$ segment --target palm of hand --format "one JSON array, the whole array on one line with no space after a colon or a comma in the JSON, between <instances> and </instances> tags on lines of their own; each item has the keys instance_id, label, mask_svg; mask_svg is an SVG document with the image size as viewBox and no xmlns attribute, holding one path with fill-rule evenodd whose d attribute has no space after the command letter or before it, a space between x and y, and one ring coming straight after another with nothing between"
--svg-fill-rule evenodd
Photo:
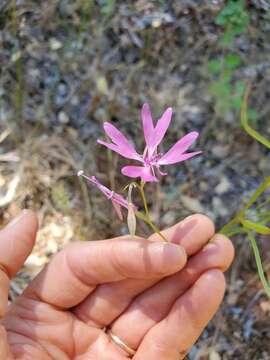
<instances>
[{"instance_id":1,"label":"palm of hand","mask_svg":"<svg viewBox=\"0 0 270 360\"><path fill-rule=\"evenodd\" d=\"M50 305L37 301L22 298L19 304L14 307L14 313L9 315L4 321L7 329L12 355L11 359L19 359L23 360L38 359L42 360L79 359L107 359L125 359L127 358L124 353L118 350L109 340L106 334L101 329L86 324L80 320L70 311L58 310Z\"/></svg>"},{"instance_id":2,"label":"palm of hand","mask_svg":"<svg viewBox=\"0 0 270 360\"><path fill-rule=\"evenodd\" d=\"M111 340L104 330L106 326L130 347L137 350L133 358L137 360L176 360L183 359L186 353L217 309L224 293L224 279L221 270L225 270L231 262L233 255L232 246L228 240L220 236L211 244L204 246L213 234L213 227L208 219L200 215L194 216L166 231L167 238L180 245L166 245L157 241L158 237L152 236L153 243L141 239L131 240L123 238L104 241L84 243L74 243L55 256L51 263L43 270L11 307L3 319L0 340L0 359L28 360L32 359L49 360L75 359L84 360L121 360L129 358L128 354ZM32 245L36 230L33 215L28 212L21 221L20 232L26 238L20 243L28 247L21 259L29 254L29 241ZM15 239L19 223L2 231L1 236ZM16 271L6 265L10 276ZM11 264L20 263L17 257ZM5 343L4 328L8 334ZM207 296L211 288L211 297ZM189 259L186 263L186 253ZM23 227L28 230L24 232Z\"/></svg>"}]
</instances>

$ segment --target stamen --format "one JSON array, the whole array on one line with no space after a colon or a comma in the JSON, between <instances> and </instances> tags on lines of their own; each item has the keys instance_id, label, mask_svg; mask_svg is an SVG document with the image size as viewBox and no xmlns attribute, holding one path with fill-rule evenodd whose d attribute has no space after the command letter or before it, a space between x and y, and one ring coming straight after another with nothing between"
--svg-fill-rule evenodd
<instances>
[{"instance_id":1,"label":"stamen","mask_svg":"<svg viewBox=\"0 0 270 360\"><path fill-rule=\"evenodd\" d=\"M83 170L79 170L81 171L78 171L77 175L78 177L82 177L88 180L89 181L91 181L91 177L90 179L89 177L85 175Z\"/></svg>"},{"instance_id":2,"label":"stamen","mask_svg":"<svg viewBox=\"0 0 270 360\"><path fill-rule=\"evenodd\" d=\"M153 174L156 178L155 169L153 165L152 164L151 169Z\"/></svg>"},{"instance_id":3,"label":"stamen","mask_svg":"<svg viewBox=\"0 0 270 360\"><path fill-rule=\"evenodd\" d=\"M144 160L147 154L148 150L147 146L146 146L143 153L143 158Z\"/></svg>"},{"instance_id":4,"label":"stamen","mask_svg":"<svg viewBox=\"0 0 270 360\"><path fill-rule=\"evenodd\" d=\"M77 172L77 176L79 177L83 177L84 178L90 182L95 184L98 185L99 185L99 183L95 177L93 176L89 177L85 175L83 170L81 170Z\"/></svg>"}]
</instances>

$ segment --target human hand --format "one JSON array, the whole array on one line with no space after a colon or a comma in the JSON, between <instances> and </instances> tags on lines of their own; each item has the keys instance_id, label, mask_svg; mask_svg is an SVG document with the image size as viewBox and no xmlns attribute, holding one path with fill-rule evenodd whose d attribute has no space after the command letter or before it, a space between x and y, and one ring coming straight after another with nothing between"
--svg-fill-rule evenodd
<instances>
[{"instance_id":1,"label":"human hand","mask_svg":"<svg viewBox=\"0 0 270 360\"><path fill-rule=\"evenodd\" d=\"M178 360L183 358L217 310L223 297L225 286L225 281L222 273L231 263L233 256L233 248L229 240L220 235L216 236L213 242L206 244L214 233L214 227L209 219L201 215L194 215L163 232L173 244L162 243L157 235L151 235L152 242L139 238L132 240L127 236L104 241L74 242L58 253L33 281L5 314L9 280L19 269L31 251L34 243L37 229L37 219L31 211L24 211L16 220L0 232L0 317L2 317L0 328L0 360L7 360L53 360L71 359L86 360L121 360L129 358L128 353L105 332L103 328L110 328L111 332L131 348L135 350L133 360Z\"/></svg>"}]
</instances>

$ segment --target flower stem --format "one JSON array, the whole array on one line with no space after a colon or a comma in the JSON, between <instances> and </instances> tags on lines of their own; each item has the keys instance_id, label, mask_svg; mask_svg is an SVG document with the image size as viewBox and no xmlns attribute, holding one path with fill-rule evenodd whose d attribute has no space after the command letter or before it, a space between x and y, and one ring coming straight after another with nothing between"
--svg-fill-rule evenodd
<instances>
[{"instance_id":1,"label":"flower stem","mask_svg":"<svg viewBox=\"0 0 270 360\"><path fill-rule=\"evenodd\" d=\"M145 215L139 212L136 212L136 214L139 218L143 220L151 227L153 231L159 235L165 242L169 242L166 238L161 232L156 225L152 222L148 206L144 190L145 181L141 181L139 188L140 189L140 193L142 198L145 211Z\"/></svg>"},{"instance_id":2,"label":"flower stem","mask_svg":"<svg viewBox=\"0 0 270 360\"><path fill-rule=\"evenodd\" d=\"M150 215L147 202L144 190L144 187L145 183L142 179L139 187L141 195L143 202L144 207L147 218L150 219Z\"/></svg>"},{"instance_id":3,"label":"flower stem","mask_svg":"<svg viewBox=\"0 0 270 360\"><path fill-rule=\"evenodd\" d=\"M270 287L266 278L263 267L262 262L260 256L259 250L254 236L250 231L248 234L248 238L250 241L255 258L256 263L259 277L266 293L269 298L270 298Z\"/></svg>"},{"instance_id":4,"label":"flower stem","mask_svg":"<svg viewBox=\"0 0 270 360\"><path fill-rule=\"evenodd\" d=\"M143 213L139 211L136 211L135 215L140 219L142 220L150 226L154 232L158 234L165 242L169 242L166 238L161 232L155 224L147 217L146 213Z\"/></svg>"}]
</instances>

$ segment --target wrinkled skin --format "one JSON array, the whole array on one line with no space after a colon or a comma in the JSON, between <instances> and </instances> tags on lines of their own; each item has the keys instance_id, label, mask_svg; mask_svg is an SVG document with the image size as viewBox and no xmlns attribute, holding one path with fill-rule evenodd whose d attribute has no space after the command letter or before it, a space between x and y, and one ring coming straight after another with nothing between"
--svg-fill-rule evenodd
<instances>
[{"instance_id":1,"label":"wrinkled skin","mask_svg":"<svg viewBox=\"0 0 270 360\"><path fill-rule=\"evenodd\" d=\"M33 248L37 229L37 219L31 211L23 211L11 224L0 231L0 360L18 359L23 360L64 360L68 359L85 360L123 360L129 358L128 353L113 342L105 332L104 327L110 326L112 332L128 345L136 351L133 360L176 360L183 359L204 328L216 312L223 298L225 286L223 273L231 263L233 256L233 248L230 241L221 235L216 235L213 242L206 244L214 234L214 227L209 219L201 215L194 215L164 231L165 236L173 243L164 244L156 234L148 241L139 237L132 241L128 236L104 241L74 242L55 256L47 267L39 274L11 307L6 309L9 280L21 267Z\"/></svg>"}]
</instances>

